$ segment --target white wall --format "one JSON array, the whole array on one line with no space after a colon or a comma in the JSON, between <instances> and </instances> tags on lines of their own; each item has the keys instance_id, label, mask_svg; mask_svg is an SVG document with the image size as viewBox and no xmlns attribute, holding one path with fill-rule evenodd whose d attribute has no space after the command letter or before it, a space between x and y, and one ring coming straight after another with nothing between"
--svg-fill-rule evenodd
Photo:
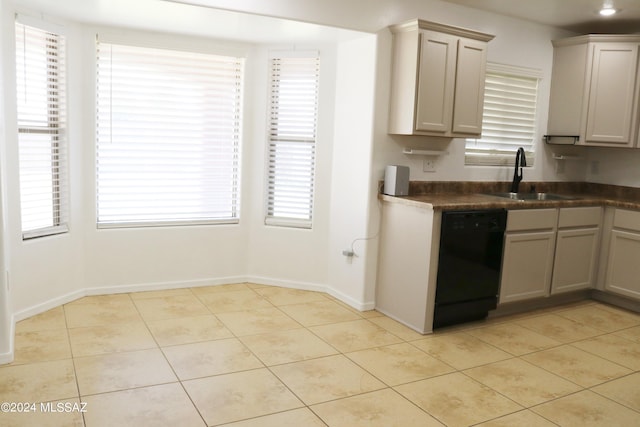
<instances>
[{"instance_id":1,"label":"white wall","mask_svg":"<svg viewBox=\"0 0 640 427\"><path fill-rule=\"evenodd\" d=\"M5 108L4 103L0 103L0 364L9 362L13 360L12 348L13 336L10 297L11 297L6 279L6 270L5 263L7 255L6 252L6 241L7 231L5 227L4 214L6 205L4 198L5 191L4 180L5 182L4 171L6 170L5 141L6 137L5 124ZM5 34L0 31L0 65L5 63L5 50L4 46ZM0 67L0 99L5 99L4 80L4 67ZM0 0L0 19L4 16L3 11L5 7L5 0Z\"/></svg>"},{"instance_id":2,"label":"white wall","mask_svg":"<svg viewBox=\"0 0 640 427\"><path fill-rule=\"evenodd\" d=\"M343 250L350 249L355 239L366 239L373 236L369 218L370 199L376 199L376 193L370 187L372 151L373 114L375 101L375 83L376 37L372 35L349 42L341 43L338 49L338 72L335 109L335 125L331 189L331 223L329 247L329 288L332 293L340 298L361 309L373 309L375 304L374 298L375 281L367 281L367 261L376 256L369 247L369 240L355 242L353 248L356 254L353 258L342 255Z\"/></svg>"},{"instance_id":3,"label":"white wall","mask_svg":"<svg viewBox=\"0 0 640 427\"><path fill-rule=\"evenodd\" d=\"M586 181L596 183L626 186L633 187L640 187L640 150L636 149L604 148L588 147L576 147L578 155L583 156L586 170L587 170Z\"/></svg>"},{"instance_id":4,"label":"white wall","mask_svg":"<svg viewBox=\"0 0 640 427\"><path fill-rule=\"evenodd\" d=\"M265 283L309 289L323 290L327 282L328 237L330 228L329 215L332 169L334 106L334 96L336 89L336 45L323 43L312 45L278 45L257 47L252 55L253 59L252 75L249 80L255 86L251 96L253 118L250 133L244 136L247 164L245 177L248 181L247 191L253 195L248 202L249 206L244 210L245 216L250 225L249 246L246 256L248 260L248 275L251 280ZM266 161L268 147L267 128L268 100L268 52L273 51L292 51L319 50L320 68L318 126L316 148L316 168L313 219L312 229L302 229L265 225Z\"/></svg>"}]
</instances>

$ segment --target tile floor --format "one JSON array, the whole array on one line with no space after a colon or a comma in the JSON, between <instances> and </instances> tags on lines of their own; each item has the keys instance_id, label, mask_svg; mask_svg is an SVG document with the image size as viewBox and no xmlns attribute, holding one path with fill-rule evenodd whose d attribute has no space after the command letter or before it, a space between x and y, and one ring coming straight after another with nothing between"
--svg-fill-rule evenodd
<instances>
[{"instance_id":1,"label":"tile floor","mask_svg":"<svg viewBox=\"0 0 640 427\"><path fill-rule=\"evenodd\" d=\"M416 426L640 426L640 315L591 301L449 328L425 337L374 311L359 313L325 294L249 284L87 297L17 323L15 363L0 367L0 402L36 402L35 413L0 413L0 426L253 426L407 427ZM81 409L85 403L85 411L41 411L40 402L49 408Z\"/></svg>"}]
</instances>

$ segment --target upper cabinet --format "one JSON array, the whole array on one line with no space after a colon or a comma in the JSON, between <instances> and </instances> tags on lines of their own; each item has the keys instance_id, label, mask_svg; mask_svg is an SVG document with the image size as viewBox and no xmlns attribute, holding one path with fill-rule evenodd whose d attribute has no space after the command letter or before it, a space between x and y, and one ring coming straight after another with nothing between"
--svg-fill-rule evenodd
<instances>
[{"instance_id":1,"label":"upper cabinet","mask_svg":"<svg viewBox=\"0 0 640 427\"><path fill-rule=\"evenodd\" d=\"M447 137L466 137L481 135L486 65L487 44L494 36L473 31L420 20L413 20L408 22L390 27L393 37L393 53L389 134L416 135L427 135Z\"/></svg>"},{"instance_id":2,"label":"upper cabinet","mask_svg":"<svg viewBox=\"0 0 640 427\"><path fill-rule=\"evenodd\" d=\"M620 147L638 147L638 110L640 99L640 74L638 70L638 62L640 46L640 35L589 35L554 41L554 56L548 125L548 134L553 135L578 135L577 145Z\"/></svg>"}]
</instances>

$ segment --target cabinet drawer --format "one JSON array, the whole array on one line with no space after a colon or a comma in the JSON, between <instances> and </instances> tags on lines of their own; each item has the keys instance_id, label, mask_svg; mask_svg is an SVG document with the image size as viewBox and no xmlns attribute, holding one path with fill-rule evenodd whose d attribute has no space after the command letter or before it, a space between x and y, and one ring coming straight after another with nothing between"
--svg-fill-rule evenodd
<instances>
[{"instance_id":1,"label":"cabinet drawer","mask_svg":"<svg viewBox=\"0 0 640 427\"><path fill-rule=\"evenodd\" d=\"M616 209L613 224L614 228L619 228L637 231L640 231L640 212L626 210L620 209Z\"/></svg>"},{"instance_id":2,"label":"cabinet drawer","mask_svg":"<svg viewBox=\"0 0 640 427\"><path fill-rule=\"evenodd\" d=\"M558 228L579 227L599 226L601 222L602 209L599 207L580 207L576 208L561 208L559 213Z\"/></svg>"},{"instance_id":3,"label":"cabinet drawer","mask_svg":"<svg viewBox=\"0 0 640 427\"><path fill-rule=\"evenodd\" d=\"M557 222L558 214L557 209L530 209L528 210L510 210L508 214L506 231L512 231L540 230L551 229L555 229Z\"/></svg>"}]
</instances>

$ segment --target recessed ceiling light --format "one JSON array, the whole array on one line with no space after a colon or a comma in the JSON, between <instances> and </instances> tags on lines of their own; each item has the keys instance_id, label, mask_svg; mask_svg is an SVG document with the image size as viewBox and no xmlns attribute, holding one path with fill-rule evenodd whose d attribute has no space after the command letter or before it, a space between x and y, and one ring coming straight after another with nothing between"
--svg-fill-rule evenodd
<instances>
[{"instance_id":1,"label":"recessed ceiling light","mask_svg":"<svg viewBox=\"0 0 640 427\"><path fill-rule=\"evenodd\" d=\"M610 16L615 14L619 12L619 10L612 7L603 7L600 11L599 9L599 14L603 16Z\"/></svg>"}]
</instances>

